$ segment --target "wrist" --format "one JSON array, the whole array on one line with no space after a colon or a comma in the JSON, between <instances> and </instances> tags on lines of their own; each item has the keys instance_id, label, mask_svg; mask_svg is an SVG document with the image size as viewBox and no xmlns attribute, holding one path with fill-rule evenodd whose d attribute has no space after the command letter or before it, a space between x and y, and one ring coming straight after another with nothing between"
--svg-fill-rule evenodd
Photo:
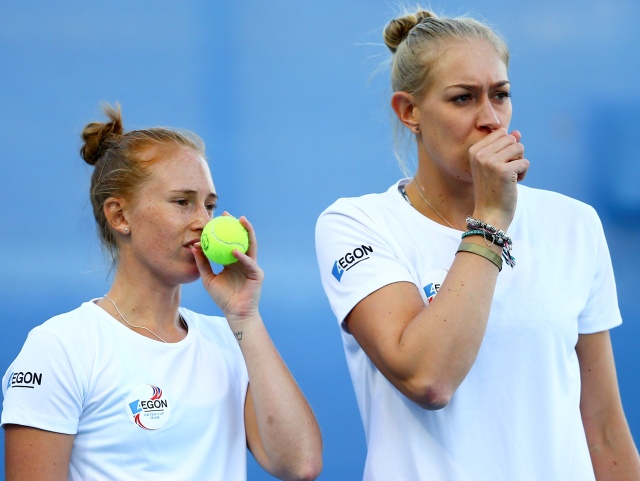
<instances>
[{"instance_id":1,"label":"wrist","mask_svg":"<svg viewBox=\"0 0 640 481\"><path fill-rule=\"evenodd\" d=\"M497 230L501 230L506 232L510 225L513 218L513 214L506 214L503 212L495 210L489 210L479 209L474 211L470 217L474 219L480 220L486 224L494 226Z\"/></svg>"},{"instance_id":2,"label":"wrist","mask_svg":"<svg viewBox=\"0 0 640 481\"><path fill-rule=\"evenodd\" d=\"M507 236L506 232L482 220L470 216L466 218L467 227L467 231L462 234L463 244L465 238L480 237L484 240L486 247L481 249L475 242L467 244L468 249L462 249L461 243L461 250L478 254L493 261L493 257L496 253L490 249L496 246L500 248L502 257L511 268L515 267L515 259L511 253L513 245L511 238ZM498 263L494 262L498 267L500 271L502 267L502 262Z\"/></svg>"},{"instance_id":3,"label":"wrist","mask_svg":"<svg viewBox=\"0 0 640 481\"><path fill-rule=\"evenodd\" d=\"M493 244L489 243L480 235L474 235L472 236L467 236L462 238L460 242L473 244L486 247L496 254L502 255L502 247L497 244Z\"/></svg>"},{"instance_id":4,"label":"wrist","mask_svg":"<svg viewBox=\"0 0 640 481\"><path fill-rule=\"evenodd\" d=\"M260 312L256 310L255 312L238 314L226 314L225 317L228 323L234 327L241 326L246 326L248 327L256 323L262 323Z\"/></svg>"}]
</instances>

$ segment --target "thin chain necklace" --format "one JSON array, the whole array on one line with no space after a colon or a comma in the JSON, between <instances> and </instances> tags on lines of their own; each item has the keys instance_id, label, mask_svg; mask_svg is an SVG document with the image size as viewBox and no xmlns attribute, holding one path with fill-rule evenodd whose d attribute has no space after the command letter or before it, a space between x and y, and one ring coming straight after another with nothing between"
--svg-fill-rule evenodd
<instances>
[{"instance_id":1,"label":"thin chain necklace","mask_svg":"<svg viewBox=\"0 0 640 481\"><path fill-rule=\"evenodd\" d=\"M105 295L103 297L111 303L124 322L132 329L138 328L136 329L143 329L147 331L158 339L164 343L168 343L164 339L146 327L142 326L133 325L129 323L120 311L114 301ZM181 315L178 316L180 320L186 331L188 331L188 327L185 322Z\"/></svg>"},{"instance_id":2,"label":"thin chain necklace","mask_svg":"<svg viewBox=\"0 0 640 481\"><path fill-rule=\"evenodd\" d=\"M433 207L425 197L422 192L422 189L414 175L413 181L417 187L418 192L420 196L429 207L447 224L450 228L455 229L437 210Z\"/></svg>"}]
</instances>

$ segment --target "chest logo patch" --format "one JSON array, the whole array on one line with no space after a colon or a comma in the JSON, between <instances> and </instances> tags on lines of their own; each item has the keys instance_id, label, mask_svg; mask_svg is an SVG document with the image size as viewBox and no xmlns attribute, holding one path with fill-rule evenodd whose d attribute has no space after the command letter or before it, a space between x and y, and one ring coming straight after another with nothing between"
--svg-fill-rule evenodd
<instances>
[{"instance_id":1,"label":"chest logo patch","mask_svg":"<svg viewBox=\"0 0 640 481\"><path fill-rule=\"evenodd\" d=\"M170 415L170 404L163 392L159 387L148 384L141 384L134 388L127 397L125 408L128 416L131 421L142 429L149 430L156 430L164 426L169 419Z\"/></svg>"},{"instance_id":2,"label":"chest logo patch","mask_svg":"<svg viewBox=\"0 0 640 481\"><path fill-rule=\"evenodd\" d=\"M437 294L445 278L448 271L444 269L433 269L427 273L424 277L426 283L423 288L427 299L429 305L433 300Z\"/></svg>"}]
</instances>

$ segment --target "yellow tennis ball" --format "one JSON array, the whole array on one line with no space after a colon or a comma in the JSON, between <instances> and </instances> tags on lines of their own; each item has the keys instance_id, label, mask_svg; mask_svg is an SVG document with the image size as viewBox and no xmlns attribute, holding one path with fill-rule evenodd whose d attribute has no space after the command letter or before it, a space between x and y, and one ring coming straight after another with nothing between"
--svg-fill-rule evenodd
<instances>
[{"instance_id":1,"label":"yellow tennis ball","mask_svg":"<svg viewBox=\"0 0 640 481\"><path fill-rule=\"evenodd\" d=\"M232 254L234 248L244 253L247 251L249 243L248 232L240 223L237 219L231 216L220 216L214 218L206 224L201 235L201 246L204 253L209 259L218 264L223 265L229 265L238 261Z\"/></svg>"}]
</instances>

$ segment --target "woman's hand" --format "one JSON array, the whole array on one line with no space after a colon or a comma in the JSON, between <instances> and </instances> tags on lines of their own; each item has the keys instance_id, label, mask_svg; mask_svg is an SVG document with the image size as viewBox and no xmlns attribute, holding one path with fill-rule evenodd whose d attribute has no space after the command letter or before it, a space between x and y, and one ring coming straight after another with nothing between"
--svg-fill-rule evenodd
<instances>
[{"instance_id":1,"label":"woman's hand","mask_svg":"<svg viewBox=\"0 0 640 481\"><path fill-rule=\"evenodd\" d=\"M475 198L475 210L473 216L506 231L514 216L517 200L517 183L524 178L529 167L529 161L524 158L524 146L520 143L521 135L519 131L514 131L509 134L506 129L501 128L492 132L469 149L470 168L473 179Z\"/></svg>"},{"instance_id":2,"label":"woman's hand","mask_svg":"<svg viewBox=\"0 0 640 481\"><path fill-rule=\"evenodd\" d=\"M239 261L225 267L216 275L198 242L192 249L205 287L217 305L221 308L237 339L245 361L250 380L245 405L245 426L248 446L258 463L268 472L279 479L316 479L322 468L322 439L316 419L310 407L274 346L257 309L264 275L257 263L257 241L253 227L243 215L239 220L249 233L249 245L246 255L236 250L233 254Z\"/></svg>"},{"instance_id":3,"label":"woman's hand","mask_svg":"<svg viewBox=\"0 0 640 481\"><path fill-rule=\"evenodd\" d=\"M238 219L248 232L249 238L249 246L246 254L234 249L233 255L237 258L238 262L225 266L219 274L214 273L209 260L203 253L200 243L196 243L192 249L204 286L216 304L223 312L228 321L233 321L247 319L257 315L259 299L264 275L257 263L257 240L252 226L245 216ZM230 215L227 211L222 215Z\"/></svg>"}]
</instances>

